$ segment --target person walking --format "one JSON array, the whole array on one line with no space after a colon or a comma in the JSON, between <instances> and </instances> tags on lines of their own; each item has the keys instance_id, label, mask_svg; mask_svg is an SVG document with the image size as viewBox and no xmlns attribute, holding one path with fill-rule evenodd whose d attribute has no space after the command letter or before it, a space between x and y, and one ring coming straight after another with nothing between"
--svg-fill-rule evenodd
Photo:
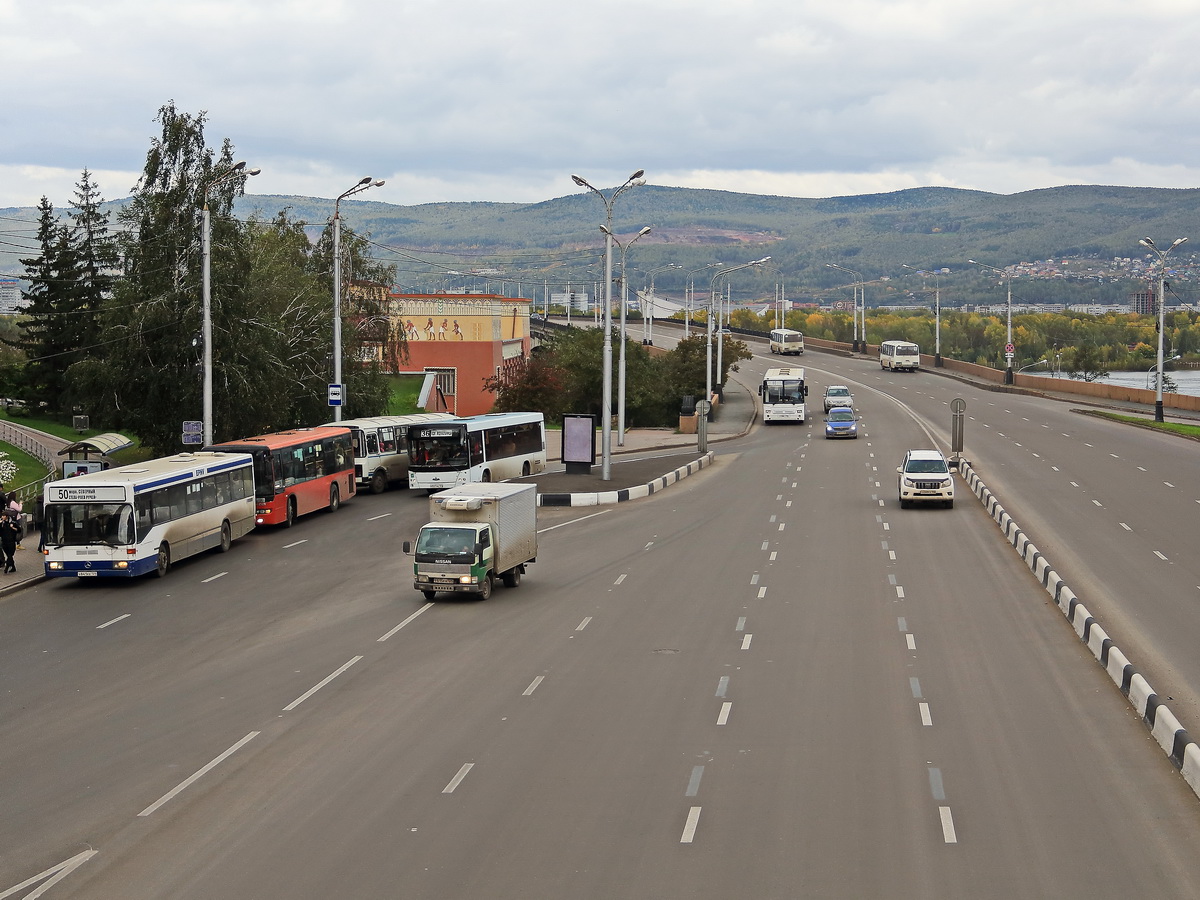
<instances>
[{"instance_id":1,"label":"person walking","mask_svg":"<svg viewBox=\"0 0 1200 900\"><path fill-rule=\"evenodd\" d=\"M3 569L4 574L16 572L14 555L17 547L19 529L9 511L6 507L0 514L0 555L3 559L4 564Z\"/></svg>"}]
</instances>

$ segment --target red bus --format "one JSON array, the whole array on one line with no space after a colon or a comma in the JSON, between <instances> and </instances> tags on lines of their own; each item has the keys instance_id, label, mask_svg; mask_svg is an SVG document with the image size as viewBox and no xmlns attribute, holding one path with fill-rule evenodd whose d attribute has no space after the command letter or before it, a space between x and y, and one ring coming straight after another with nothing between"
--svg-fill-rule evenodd
<instances>
[{"instance_id":1,"label":"red bus","mask_svg":"<svg viewBox=\"0 0 1200 900\"><path fill-rule=\"evenodd\" d=\"M250 453L253 457L256 504L256 525L283 524L290 527L297 517L321 509L337 510L343 500L356 494L355 468L350 429L338 425L296 429L216 444L206 449L218 452Z\"/></svg>"}]
</instances>

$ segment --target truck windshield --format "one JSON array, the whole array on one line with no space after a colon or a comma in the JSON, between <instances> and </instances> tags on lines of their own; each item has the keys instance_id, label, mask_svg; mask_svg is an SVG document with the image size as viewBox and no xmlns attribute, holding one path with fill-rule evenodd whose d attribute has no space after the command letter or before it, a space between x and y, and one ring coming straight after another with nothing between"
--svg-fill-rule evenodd
<instances>
[{"instance_id":1,"label":"truck windshield","mask_svg":"<svg viewBox=\"0 0 1200 900\"><path fill-rule=\"evenodd\" d=\"M473 554L476 535L475 529L459 528L446 528L433 526L422 528L414 551L418 554L457 555Z\"/></svg>"}]
</instances>

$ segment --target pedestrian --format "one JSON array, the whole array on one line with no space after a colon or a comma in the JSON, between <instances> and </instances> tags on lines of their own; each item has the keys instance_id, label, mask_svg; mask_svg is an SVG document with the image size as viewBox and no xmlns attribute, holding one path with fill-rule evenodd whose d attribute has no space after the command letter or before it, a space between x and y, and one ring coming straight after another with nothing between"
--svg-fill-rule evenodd
<instances>
[{"instance_id":1,"label":"pedestrian","mask_svg":"<svg viewBox=\"0 0 1200 900\"><path fill-rule=\"evenodd\" d=\"M8 493L6 500L6 507L17 530L18 537L17 542L18 546L17 549L20 549L20 543L23 538L25 527L23 517L23 508L16 491Z\"/></svg>"},{"instance_id":2,"label":"pedestrian","mask_svg":"<svg viewBox=\"0 0 1200 900\"><path fill-rule=\"evenodd\" d=\"M14 573L16 572L14 555L17 547L18 535L18 529L9 511L6 507L0 514L0 556L4 560L3 574Z\"/></svg>"}]
</instances>

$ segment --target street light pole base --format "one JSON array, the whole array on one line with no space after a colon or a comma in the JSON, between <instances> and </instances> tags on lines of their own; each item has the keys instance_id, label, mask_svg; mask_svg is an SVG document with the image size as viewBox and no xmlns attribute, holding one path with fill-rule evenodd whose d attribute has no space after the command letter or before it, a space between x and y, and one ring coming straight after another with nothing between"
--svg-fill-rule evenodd
<instances>
[{"instance_id":1,"label":"street light pole base","mask_svg":"<svg viewBox=\"0 0 1200 900\"><path fill-rule=\"evenodd\" d=\"M1007 385L1014 385L1014 374L1012 368L1008 367L1005 372L1005 379L1004 383Z\"/></svg>"}]
</instances>

